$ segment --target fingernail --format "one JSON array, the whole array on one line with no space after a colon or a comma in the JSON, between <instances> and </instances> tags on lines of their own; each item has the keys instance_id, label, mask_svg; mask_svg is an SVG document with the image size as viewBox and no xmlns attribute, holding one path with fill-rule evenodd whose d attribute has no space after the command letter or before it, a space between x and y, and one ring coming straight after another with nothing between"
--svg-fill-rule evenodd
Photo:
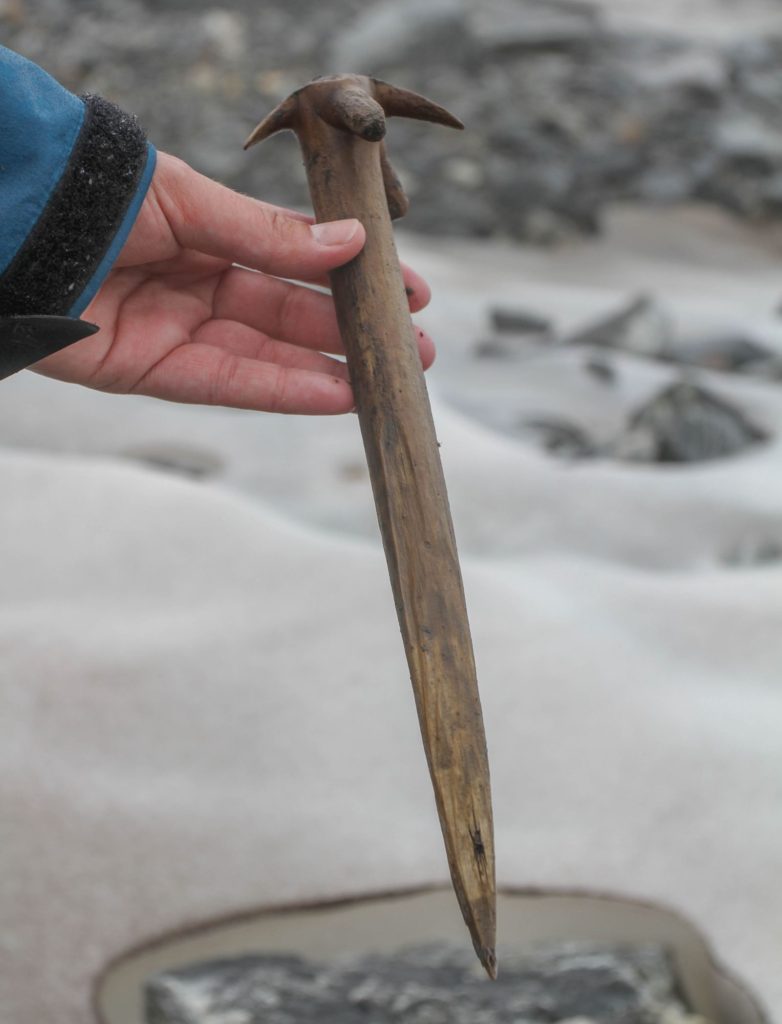
<instances>
[{"instance_id":1,"label":"fingernail","mask_svg":"<svg viewBox=\"0 0 782 1024\"><path fill-rule=\"evenodd\" d=\"M342 245L348 243L354 236L360 223L355 219L349 219L312 225L311 230L316 241L320 244L326 246Z\"/></svg>"}]
</instances>

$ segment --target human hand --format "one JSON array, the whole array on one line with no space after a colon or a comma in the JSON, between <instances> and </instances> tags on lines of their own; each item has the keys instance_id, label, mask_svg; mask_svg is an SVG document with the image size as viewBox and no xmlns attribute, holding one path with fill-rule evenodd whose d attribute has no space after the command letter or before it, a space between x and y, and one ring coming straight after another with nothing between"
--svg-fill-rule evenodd
<instances>
[{"instance_id":1,"label":"human hand","mask_svg":"<svg viewBox=\"0 0 782 1024\"><path fill-rule=\"evenodd\" d=\"M358 220L312 226L311 218L245 197L202 176L178 159L160 152L153 179L135 224L114 267L82 316L100 325L100 332L38 362L33 369L45 375L115 393L142 394L175 401L290 413L331 414L349 412L355 405L345 363L326 354L343 352L331 296L281 278L327 286L327 272L353 258L364 245L365 232ZM413 313L429 302L429 286L409 268L403 268ZM421 359L426 369L434 359L434 344L424 332L417 330Z\"/></svg>"}]
</instances>

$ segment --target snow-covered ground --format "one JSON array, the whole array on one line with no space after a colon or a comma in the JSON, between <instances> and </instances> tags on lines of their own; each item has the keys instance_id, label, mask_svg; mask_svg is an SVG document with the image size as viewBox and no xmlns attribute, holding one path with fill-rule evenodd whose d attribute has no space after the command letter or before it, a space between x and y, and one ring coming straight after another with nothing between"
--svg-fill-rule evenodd
<instances>
[{"instance_id":1,"label":"snow-covered ground","mask_svg":"<svg viewBox=\"0 0 782 1024\"><path fill-rule=\"evenodd\" d=\"M0 396L0 722L0 1004L3 1021L85 1024L93 980L113 956L175 927L265 905L444 882L447 875L355 421L287 419L105 396L23 373L3 383ZM519 415L554 409L593 430L611 424L677 372L669 366L619 354L612 384L584 372L581 357L557 345L529 359L476 359L492 303L535 309L564 331L590 322L641 290L664 301L684 338L720 328L739 331L782 353L778 244L698 210L646 213L617 210L606 239L546 253L488 244L401 238L400 249L432 282L436 298L421 318L440 344L430 381L471 613L493 771L499 881L507 885L600 891L668 904L691 919L776 1018L782 1017L782 888L782 561L733 558L734 551L782 549L782 384L711 371L699 380L752 415L771 439L734 458L688 466L557 460L508 428ZM186 463L205 471L196 482L148 468L143 459Z\"/></svg>"}]
</instances>

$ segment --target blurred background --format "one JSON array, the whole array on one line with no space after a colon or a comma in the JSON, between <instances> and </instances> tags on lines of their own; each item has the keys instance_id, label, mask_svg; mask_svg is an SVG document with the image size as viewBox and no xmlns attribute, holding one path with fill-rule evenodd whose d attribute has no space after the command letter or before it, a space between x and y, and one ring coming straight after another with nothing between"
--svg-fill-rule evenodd
<instances>
[{"instance_id":1,"label":"blurred background","mask_svg":"<svg viewBox=\"0 0 782 1024\"><path fill-rule=\"evenodd\" d=\"M694 462L734 455L767 440L775 433L776 414L764 408L776 397L695 373L698 368L765 380L782 380L782 286L772 284L782 242L782 5L779 0L662 0L651 7L631 0L412 0L204 4L180 0L146 4L138 0L0 0L1 38L75 91L103 94L138 115L153 142L228 185L278 204L309 208L305 177L295 138L288 133L247 154L241 149L248 132L278 101L315 75L346 69L374 74L430 96L455 112L467 125L464 133L398 120L390 128L391 157L413 204L401 227L402 251L432 277L439 291L423 321L445 342L429 382L452 406L555 457L616 459L646 462ZM199 458L181 456L184 471L198 473ZM504 274L507 285L502 299L491 293ZM24 431L15 415L11 434L24 442ZM203 474L214 473L214 460L203 454ZM471 240L488 243L484 248L452 248Z\"/></svg>"},{"instance_id":2,"label":"blurred background","mask_svg":"<svg viewBox=\"0 0 782 1024\"><path fill-rule=\"evenodd\" d=\"M42 64L73 91L104 94L137 114L155 142L230 185L278 202L307 205L303 173L293 174L292 138L249 160L240 147L251 126L282 97L317 74L352 70L384 77L433 97L453 109L468 127L463 136L402 124L394 128L396 162L413 201L408 227L415 230L471 237L502 237L548 245L599 230L605 205L619 199L658 204L693 200L710 202L756 224L782 219L782 8L777 0L664 0L650 5L630 0L392 0L370 3L353 0L210 3L206 0L108 0L1 0L0 13L3 41Z\"/></svg>"}]
</instances>

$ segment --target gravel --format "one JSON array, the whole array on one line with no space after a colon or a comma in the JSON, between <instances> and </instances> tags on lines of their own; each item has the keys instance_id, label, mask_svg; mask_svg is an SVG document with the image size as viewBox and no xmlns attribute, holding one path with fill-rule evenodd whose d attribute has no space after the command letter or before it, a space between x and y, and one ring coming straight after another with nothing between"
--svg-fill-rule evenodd
<instances>
[{"instance_id":1,"label":"gravel","mask_svg":"<svg viewBox=\"0 0 782 1024\"><path fill-rule=\"evenodd\" d=\"M375 74L428 95L452 109L468 126L465 133L400 121L391 128L391 154L414 203L407 222L412 229L450 235L512 237L548 246L600 228L602 208L611 201L631 199L654 203L696 199L718 204L756 223L782 218L782 22L760 36L693 36L692 28L620 29L606 20L602 6L571 0L431 0L382 0L370 5L357 0L289 0L261 5L239 0L224 8L195 0L0 0L0 29L5 43L41 63L73 90L101 93L139 114L154 141L231 186L279 203L308 206L306 183L294 139L275 139L247 155L240 146L254 124L286 94L316 75L346 69Z\"/></svg>"}]
</instances>

